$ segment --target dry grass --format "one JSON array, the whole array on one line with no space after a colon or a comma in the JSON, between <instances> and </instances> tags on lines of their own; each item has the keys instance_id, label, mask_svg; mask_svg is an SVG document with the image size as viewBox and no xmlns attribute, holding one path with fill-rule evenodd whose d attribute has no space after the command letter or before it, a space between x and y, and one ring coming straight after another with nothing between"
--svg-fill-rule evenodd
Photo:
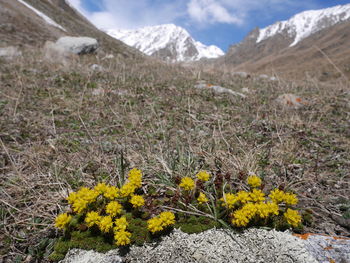
<instances>
[{"instance_id":1,"label":"dry grass","mask_svg":"<svg viewBox=\"0 0 350 263\"><path fill-rule=\"evenodd\" d=\"M93 56L80 58L65 68L44 61L39 54L28 53L25 58L10 63L0 60L0 174L1 178L0 233L0 253L4 262L39 261L51 251L53 243L58 234L53 226L54 217L66 208L64 198L70 190L85 185L90 186L102 180L112 183L124 177L125 171L135 166L144 171L146 179L151 183L171 186L171 177L191 175L199 169L207 169L215 173L228 173L237 178L237 185L245 178L248 172L255 172L266 179L268 189L273 186L292 189L301 197L300 207L312 210L314 220L306 226L305 231L349 236L350 197L350 154L350 95L345 84L330 86L311 80L302 84L281 81L273 82L235 77L228 72L220 71L210 74L200 74L203 80L239 91L246 86L251 92L246 99L224 95L216 95L207 90L193 89L198 74L195 70L166 65L147 60L137 63L120 59L102 60ZM274 103L275 98L282 93L295 93L309 100L309 105L301 110L284 110ZM107 69L102 72L92 72L87 65L98 63ZM103 91L100 95L93 95L98 90Z\"/></svg>"}]
</instances>

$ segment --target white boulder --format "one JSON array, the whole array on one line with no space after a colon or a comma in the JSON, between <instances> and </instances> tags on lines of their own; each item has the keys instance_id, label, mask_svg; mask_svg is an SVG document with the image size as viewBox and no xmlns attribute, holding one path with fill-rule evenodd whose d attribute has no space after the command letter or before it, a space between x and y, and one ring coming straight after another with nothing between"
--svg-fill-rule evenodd
<instances>
[{"instance_id":1,"label":"white boulder","mask_svg":"<svg viewBox=\"0 0 350 263\"><path fill-rule=\"evenodd\" d=\"M14 58L22 55L22 53L17 47L11 46L7 46L9 47L0 48L0 57L3 57L7 59L12 59Z\"/></svg>"},{"instance_id":2,"label":"white boulder","mask_svg":"<svg viewBox=\"0 0 350 263\"><path fill-rule=\"evenodd\" d=\"M77 55L92 53L96 51L99 46L98 42L96 39L88 37L74 37L66 36L58 39L55 44L60 48L61 48L66 51L75 54L79 54Z\"/></svg>"}]
</instances>

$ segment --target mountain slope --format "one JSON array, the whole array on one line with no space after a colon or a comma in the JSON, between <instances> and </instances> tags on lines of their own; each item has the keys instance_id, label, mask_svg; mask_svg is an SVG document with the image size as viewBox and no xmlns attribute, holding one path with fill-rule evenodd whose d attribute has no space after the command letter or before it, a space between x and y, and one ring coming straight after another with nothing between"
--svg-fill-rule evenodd
<instances>
[{"instance_id":1,"label":"mountain slope","mask_svg":"<svg viewBox=\"0 0 350 263\"><path fill-rule=\"evenodd\" d=\"M58 38L65 35L80 36L88 36L98 39L104 51L118 53L128 57L140 58L144 57L141 53L134 49L100 31L93 25L63 0L44 0L40 1L32 0L0 0L0 46L14 45L23 46L42 46L48 40L54 41Z\"/></svg>"},{"instance_id":2,"label":"mountain slope","mask_svg":"<svg viewBox=\"0 0 350 263\"><path fill-rule=\"evenodd\" d=\"M230 49L224 57L219 59L216 63L223 63L235 67L235 70L243 70L255 72L263 72L269 74L275 73L292 76L305 76L306 73L320 77L323 73L336 69L330 64L329 59L341 67L345 74L348 74L349 56L350 46L346 43L350 43L350 4L321 10L316 10L308 11L295 15L289 20L276 23L263 29L256 28L241 42L230 47Z\"/></svg>"},{"instance_id":3,"label":"mountain slope","mask_svg":"<svg viewBox=\"0 0 350 263\"><path fill-rule=\"evenodd\" d=\"M194 40L186 30L173 24L166 24L162 25L144 27L139 29L131 30L112 29L105 31L110 35L126 43L127 44L136 48L148 55L157 57L167 61L175 62L178 61L194 61L203 58L216 58L225 54L224 52L216 46L207 46L199 42Z\"/></svg>"}]
</instances>

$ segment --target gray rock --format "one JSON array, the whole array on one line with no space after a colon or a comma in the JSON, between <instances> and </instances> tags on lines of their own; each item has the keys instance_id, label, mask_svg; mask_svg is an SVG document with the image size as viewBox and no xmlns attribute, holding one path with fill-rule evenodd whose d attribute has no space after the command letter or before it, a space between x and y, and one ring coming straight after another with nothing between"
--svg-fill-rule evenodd
<instances>
[{"instance_id":1,"label":"gray rock","mask_svg":"<svg viewBox=\"0 0 350 263\"><path fill-rule=\"evenodd\" d=\"M239 96L243 98L247 97L244 94L237 92L234 91L220 86L207 84L205 82L201 81L199 81L194 87L198 89L210 89L214 92L218 94L224 93L229 94L236 96Z\"/></svg>"},{"instance_id":2,"label":"gray rock","mask_svg":"<svg viewBox=\"0 0 350 263\"><path fill-rule=\"evenodd\" d=\"M101 66L97 64L92 64L90 67L91 70L98 71L104 71L104 68Z\"/></svg>"},{"instance_id":3,"label":"gray rock","mask_svg":"<svg viewBox=\"0 0 350 263\"><path fill-rule=\"evenodd\" d=\"M338 262L350 262L350 239L348 238L333 237L331 236L317 235L309 234L306 239L301 239L305 247L309 252L317 261L321 263Z\"/></svg>"},{"instance_id":4,"label":"gray rock","mask_svg":"<svg viewBox=\"0 0 350 263\"><path fill-rule=\"evenodd\" d=\"M251 77L249 73L245 72L234 72L233 74L234 76L238 76L242 78L250 78Z\"/></svg>"},{"instance_id":5,"label":"gray rock","mask_svg":"<svg viewBox=\"0 0 350 263\"><path fill-rule=\"evenodd\" d=\"M0 57L3 57L7 59L12 59L16 57L18 57L22 55L22 53L17 47L11 46L7 46L9 47L0 48Z\"/></svg>"},{"instance_id":6,"label":"gray rock","mask_svg":"<svg viewBox=\"0 0 350 263\"><path fill-rule=\"evenodd\" d=\"M99 46L98 42L96 39L88 37L72 37L66 36L58 39L55 44L60 48L61 48L66 51L75 54L79 54L77 55L92 53L96 51Z\"/></svg>"},{"instance_id":7,"label":"gray rock","mask_svg":"<svg viewBox=\"0 0 350 263\"><path fill-rule=\"evenodd\" d=\"M122 263L123 261L119 254L118 250L112 250L104 254L92 251L92 250L88 251L79 249L71 249L67 254L65 258L61 261L58 262L61 263Z\"/></svg>"}]
</instances>

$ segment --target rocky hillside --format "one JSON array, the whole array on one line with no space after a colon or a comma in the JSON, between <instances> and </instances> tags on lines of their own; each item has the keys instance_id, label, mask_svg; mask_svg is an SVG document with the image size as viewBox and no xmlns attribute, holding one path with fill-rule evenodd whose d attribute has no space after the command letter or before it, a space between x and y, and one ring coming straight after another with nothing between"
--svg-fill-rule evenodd
<instances>
[{"instance_id":1,"label":"rocky hillside","mask_svg":"<svg viewBox=\"0 0 350 263\"><path fill-rule=\"evenodd\" d=\"M16 45L19 46L42 46L48 40L54 41L59 37L66 35L79 36L89 36L97 39L105 51L113 52L122 54L128 57L142 57L141 53L134 49L100 31L63 0L44 0L40 1L32 0L0 0L0 46Z\"/></svg>"},{"instance_id":2,"label":"rocky hillside","mask_svg":"<svg viewBox=\"0 0 350 263\"><path fill-rule=\"evenodd\" d=\"M350 41L349 27L350 23L350 5L344 5L331 8L303 12L294 16L289 20L276 23L263 29L256 28L241 42L235 45L231 46L226 56L219 61L234 66L241 70L254 71L269 73L275 72L288 74L294 76L297 74L304 74L306 70L319 77L331 70L328 58L334 61L341 69L345 75L350 73L350 66L347 54L350 52L348 44ZM339 71L336 75L340 75Z\"/></svg>"},{"instance_id":3,"label":"rocky hillside","mask_svg":"<svg viewBox=\"0 0 350 263\"><path fill-rule=\"evenodd\" d=\"M225 54L220 48L213 45L207 46L193 39L189 33L184 29L173 24L166 24L162 25L144 27L139 29L131 30L112 29L105 31L111 36L122 41L127 44L136 48L148 55L160 58L163 60L172 62L185 61L195 61L204 58L216 58Z\"/></svg>"}]
</instances>

